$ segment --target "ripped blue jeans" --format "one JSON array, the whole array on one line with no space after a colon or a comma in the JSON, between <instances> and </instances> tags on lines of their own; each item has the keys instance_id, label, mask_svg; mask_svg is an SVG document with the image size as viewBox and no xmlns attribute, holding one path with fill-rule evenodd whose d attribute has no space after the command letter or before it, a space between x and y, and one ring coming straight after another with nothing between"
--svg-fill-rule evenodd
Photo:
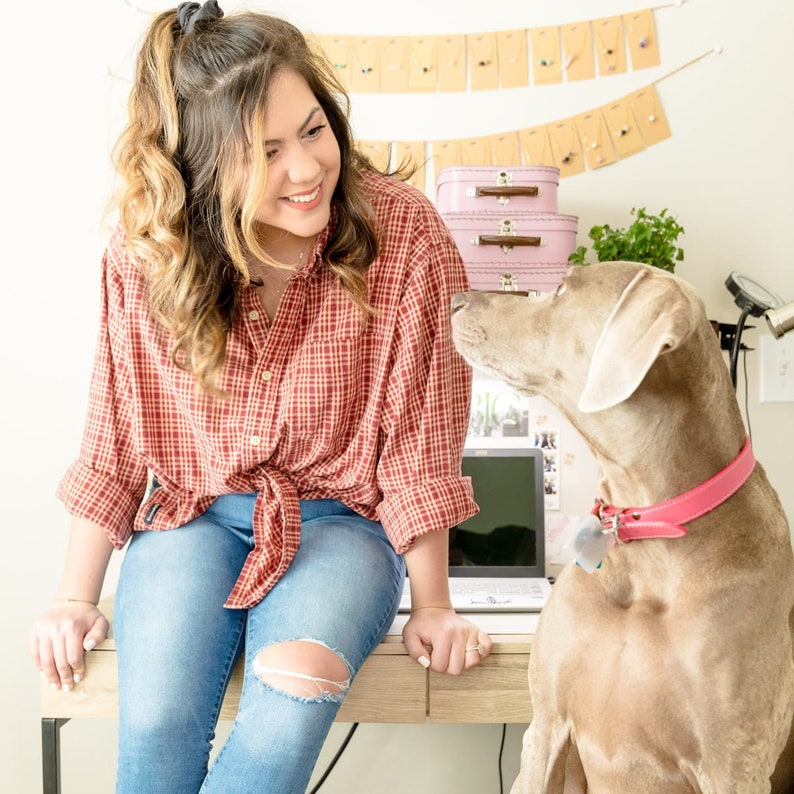
<instances>
[{"instance_id":1,"label":"ripped blue jeans","mask_svg":"<svg viewBox=\"0 0 794 794\"><path fill-rule=\"evenodd\" d=\"M300 549L284 576L259 604L245 611L222 607L253 544L251 522L255 494L220 496L205 514L177 530L135 532L122 564L116 598L114 624L119 670L119 753L116 794L303 794L325 739L351 681L365 659L380 642L394 619L405 573L403 558L395 553L380 524L365 519L334 500L301 501L302 531ZM223 697L232 670L240 654L245 652L245 673L239 711L228 739L208 772L210 751Z\"/></svg>"}]
</instances>

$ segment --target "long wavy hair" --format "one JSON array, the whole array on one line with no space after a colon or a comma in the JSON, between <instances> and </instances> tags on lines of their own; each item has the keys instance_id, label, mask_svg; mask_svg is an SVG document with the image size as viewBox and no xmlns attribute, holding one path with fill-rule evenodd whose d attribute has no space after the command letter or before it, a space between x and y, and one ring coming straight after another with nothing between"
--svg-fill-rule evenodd
<instances>
[{"instance_id":1,"label":"long wavy hair","mask_svg":"<svg viewBox=\"0 0 794 794\"><path fill-rule=\"evenodd\" d=\"M225 358L227 336L240 288L251 284L248 255L269 261L261 247L255 214L267 187L267 167L263 134L268 89L273 78L280 70L291 69L305 80L327 117L342 153L340 177L331 200L337 222L323 254L323 266L332 270L365 319L370 313L365 272L378 253L377 232L361 187L361 172L374 166L355 149L349 121L349 99L326 58L289 22L264 14L244 12L196 22L190 31L182 32L175 9L161 13L151 22L138 55L133 86L128 101L128 123L112 152L121 183L111 206L117 206L130 251L146 272L150 309L174 336L173 359L177 366L192 373L205 392L221 394L218 382Z\"/></svg>"}]
</instances>

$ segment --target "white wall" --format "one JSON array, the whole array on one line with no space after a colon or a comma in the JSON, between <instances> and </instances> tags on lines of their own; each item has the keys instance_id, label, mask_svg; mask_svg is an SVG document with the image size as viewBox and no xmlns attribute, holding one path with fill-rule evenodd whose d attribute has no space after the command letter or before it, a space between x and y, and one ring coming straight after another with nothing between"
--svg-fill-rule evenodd
<instances>
[{"instance_id":1,"label":"white wall","mask_svg":"<svg viewBox=\"0 0 794 794\"><path fill-rule=\"evenodd\" d=\"M5 99L3 325L2 502L6 510L5 547L0 557L0 595L6 609L4 651L0 659L0 789L18 794L40 791L38 679L27 658L27 627L52 596L64 546L65 515L52 494L59 478L78 448L95 329L98 261L106 234L99 220L110 187L107 152L123 108L130 57L147 17L122 0L86 0L80 5L45 0L6 9L3 60ZM656 13L662 56L662 67L574 84L475 95L354 97L356 134L365 139L453 139L530 126L589 109L643 87L718 44L725 49L657 85L673 134L671 139L613 165L562 180L559 210L579 216L580 243L593 223L626 224L630 207L669 208L684 226L686 259L676 271L700 288L713 319L735 323L739 313L723 283L732 269L751 275L789 300L794 299L794 270L789 261L794 169L790 75L794 74L794 5L784 0L697 0ZM362 726L323 790L329 794L371 791L400 794L497 792L498 726ZM558 0L554 3L511 0L481 6L450 0L402 0L388 17L386 6L354 0L345 3L273 1L267 9L287 16L307 31L343 33L462 33L567 23L650 7L639 0ZM758 404L758 351L747 353L747 399L756 452L781 494L789 517L794 516L791 465L794 461L794 406L790 403ZM64 793L97 794L112 790L115 737L114 722L73 722L64 729ZM504 764L507 785L515 774L521 726L509 729ZM583 486L565 510L583 510L594 490L584 465L576 474ZM341 739L344 727L337 727L321 762L328 759ZM763 320L744 339L756 349ZM744 375L740 375L740 402L745 403Z\"/></svg>"}]
</instances>

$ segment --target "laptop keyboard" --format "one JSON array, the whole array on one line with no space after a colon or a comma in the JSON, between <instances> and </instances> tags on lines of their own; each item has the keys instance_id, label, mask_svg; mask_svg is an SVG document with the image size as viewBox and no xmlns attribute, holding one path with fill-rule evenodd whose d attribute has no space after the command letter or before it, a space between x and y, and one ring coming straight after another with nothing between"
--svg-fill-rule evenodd
<instances>
[{"instance_id":1,"label":"laptop keyboard","mask_svg":"<svg viewBox=\"0 0 794 794\"><path fill-rule=\"evenodd\" d=\"M456 611L540 611L545 604L551 591L551 584L547 579L529 578L501 579L454 577L449 582L452 604ZM410 587L407 579L398 611L405 612L410 610Z\"/></svg>"}]
</instances>

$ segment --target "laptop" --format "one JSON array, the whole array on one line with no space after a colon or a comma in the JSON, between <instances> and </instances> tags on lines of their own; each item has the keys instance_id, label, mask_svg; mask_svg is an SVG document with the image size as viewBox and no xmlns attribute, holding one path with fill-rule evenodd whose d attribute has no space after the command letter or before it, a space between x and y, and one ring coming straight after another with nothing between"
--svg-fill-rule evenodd
<instances>
[{"instance_id":1,"label":"laptop","mask_svg":"<svg viewBox=\"0 0 794 794\"><path fill-rule=\"evenodd\" d=\"M551 592L551 583L545 576L544 456L541 448L465 448L461 473L472 478L474 497L481 511L450 530L449 580L453 606L459 612L522 611L541 611ZM407 577L399 611L410 612L410 586Z\"/></svg>"}]
</instances>

